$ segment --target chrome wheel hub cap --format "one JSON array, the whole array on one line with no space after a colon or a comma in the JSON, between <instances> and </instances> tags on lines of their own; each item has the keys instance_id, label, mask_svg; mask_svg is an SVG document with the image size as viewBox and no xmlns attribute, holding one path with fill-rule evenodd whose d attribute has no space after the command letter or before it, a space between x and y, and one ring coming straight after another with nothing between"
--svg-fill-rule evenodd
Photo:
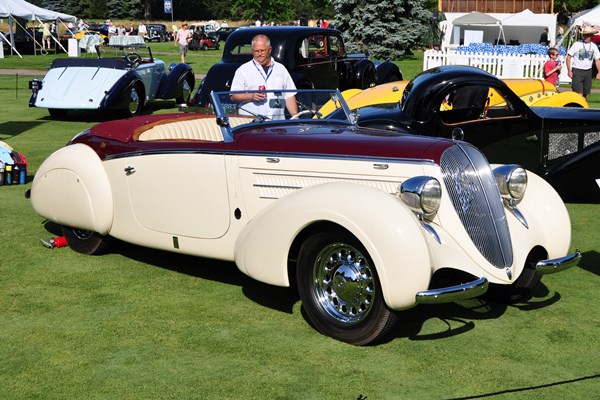
<instances>
[{"instance_id":1,"label":"chrome wheel hub cap","mask_svg":"<svg viewBox=\"0 0 600 400\"><path fill-rule=\"evenodd\" d=\"M325 247L319 254L315 262L314 275L314 294L318 302L328 315L345 324L355 324L363 320L372 308L374 296L374 280L371 268L365 256L354 247L341 243L336 243Z\"/></svg>"},{"instance_id":2,"label":"chrome wheel hub cap","mask_svg":"<svg viewBox=\"0 0 600 400\"><path fill-rule=\"evenodd\" d=\"M136 89L132 89L131 92L130 96L129 109L130 113L134 114L138 109L140 102L139 94L138 93Z\"/></svg>"}]
</instances>

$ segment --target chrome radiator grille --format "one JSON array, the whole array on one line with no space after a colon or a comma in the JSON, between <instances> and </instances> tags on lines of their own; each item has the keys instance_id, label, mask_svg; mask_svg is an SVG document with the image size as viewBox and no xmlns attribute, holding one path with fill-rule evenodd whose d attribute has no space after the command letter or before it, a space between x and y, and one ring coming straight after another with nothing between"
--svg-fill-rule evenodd
<instances>
[{"instance_id":1,"label":"chrome radiator grille","mask_svg":"<svg viewBox=\"0 0 600 400\"><path fill-rule=\"evenodd\" d=\"M498 268L505 268L512 265L513 256L510 235L502 201L492 172L487 161L480 152L471 146L464 143L461 143L446 150L441 159L441 170L443 174L445 185L449 193L454 207L463 225L472 241L481 254L493 265Z\"/></svg>"}]
</instances>

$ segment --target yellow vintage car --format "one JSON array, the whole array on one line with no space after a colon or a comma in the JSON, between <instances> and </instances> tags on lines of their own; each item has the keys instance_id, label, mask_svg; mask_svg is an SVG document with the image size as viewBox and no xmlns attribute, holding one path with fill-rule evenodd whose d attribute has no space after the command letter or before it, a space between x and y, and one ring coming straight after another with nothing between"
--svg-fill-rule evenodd
<instances>
[{"instance_id":1,"label":"yellow vintage car","mask_svg":"<svg viewBox=\"0 0 600 400\"><path fill-rule=\"evenodd\" d=\"M525 79L502 79L515 94L521 98L525 104L529 106L556 107L574 107L589 108L589 105L584 97L571 91L559 92L555 86L549 82L539 79L523 78ZM348 104L351 110L369 105L394 103L402 101L402 94L409 81L396 81L378 85L364 90L356 89L351 89L347 90L342 93ZM501 105L494 102L495 98L502 102L501 96L495 95L494 89L490 89L490 106ZM320 110L325 116L328 110Z\"/></svg>"}]
</instances>

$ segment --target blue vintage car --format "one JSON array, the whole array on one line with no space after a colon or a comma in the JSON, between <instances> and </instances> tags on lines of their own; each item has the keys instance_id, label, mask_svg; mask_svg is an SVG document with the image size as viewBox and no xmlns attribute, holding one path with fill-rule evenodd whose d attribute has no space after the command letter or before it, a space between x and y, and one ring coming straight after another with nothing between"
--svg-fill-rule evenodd
<instances>
[{"instance_id":1,"label":"blue vintage car","mask_svg":"<svg viewBox=\"0 0 600 400\"><path fill-rule=\"evenodd\" d=\"M29 106L47 108L53 118L64 118L69 110L96 110L105 109L116 111L125 116L135 116L141 114L145 105L156 99L175 99L177 103L184 103L188 101L195 85L195 78L192 68L187 64L170 64L168 73L164 61L154 58L150 48L142 43L119 43L116 36L107 47L97 47L98 58L79 58L55 59L44 78L30 81L31 95Z\"/></svg>"}]
</instances>

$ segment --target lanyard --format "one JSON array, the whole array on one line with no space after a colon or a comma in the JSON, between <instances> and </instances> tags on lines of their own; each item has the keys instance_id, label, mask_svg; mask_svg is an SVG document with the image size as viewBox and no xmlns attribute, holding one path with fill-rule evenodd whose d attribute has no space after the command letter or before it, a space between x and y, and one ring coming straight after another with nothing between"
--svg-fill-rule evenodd
<instances>
[{"instance_id":1,"label":"lanyard","mask_svg":"<svg viewBox=\"0 0 600 400\"><path fill-rule=\"evenodd\" d=\"M261 65L259 69L259 66L253 58L252 62L253 60L254 65L261 76L264 80L266 86L269 76L270 78L271 72L272 74L274 64L272 58L271 61L271 65L266 76L265 75L262 69L262 67Z\"/></svg>"}]
</instances>

